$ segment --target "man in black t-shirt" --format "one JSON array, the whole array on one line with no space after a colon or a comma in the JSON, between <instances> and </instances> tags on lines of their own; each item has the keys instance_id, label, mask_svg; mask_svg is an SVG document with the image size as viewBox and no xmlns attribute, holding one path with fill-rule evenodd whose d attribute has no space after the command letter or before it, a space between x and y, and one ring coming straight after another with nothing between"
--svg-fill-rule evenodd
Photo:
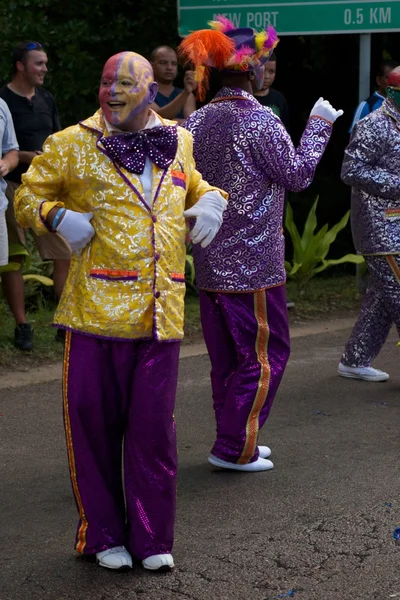
<instances>
[{"instance_id":1,"label":"man in black t-shirt","mask_svg":"<svg viewBox=\"0 0 400 600\"><path fill-rule=\"evenodd\" d=\"M285 127L289 132L289 111L287 101L282 93L271 87L275 79L277 62L275 53L273 53L269 61L264 66L264 74L263 85L260 91L254 88L254 95L260 103L264 106L270 107L280 118Z\"/></svg>"},{"instance_id":2,"label":"man in black t-shirt","mask_svg":"<svg viewBox=\"0 0 400 600\"><path fill-rule=\"evenodd\" d=\"M7 104L12 116L19 147L19 166L7 176L7 187L6 194L9 201L6 217L9 243L26 246L25 231L16 223L13 204L15 191L20 184L22 174L26 172L37 154L41 154L43 144L47 137L61 128L58 114L54 99L50 93L42 88L47 69L47 56L41 44L34 42L22 42L13 51L13 79L0 92L0 96ZM25 316L24 283L21 271L2 273L1 279L4 294L16 321L14 345L22 350L31 350L33 346L33 331ZM71 250L63 238L54 232L39 237L33 234L42 260L53 260L54 264L53 278L56 295L60 297L68 272ZM12 255L12 261L22 263L22 256Z\"/></svg>"}]
</instances>

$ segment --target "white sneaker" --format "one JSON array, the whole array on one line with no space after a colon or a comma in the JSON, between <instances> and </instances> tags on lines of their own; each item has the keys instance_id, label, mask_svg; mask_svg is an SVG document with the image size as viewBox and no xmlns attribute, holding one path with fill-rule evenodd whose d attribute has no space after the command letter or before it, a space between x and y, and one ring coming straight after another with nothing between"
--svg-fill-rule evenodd
<instances>
[{"instance_id":1,"label":"white sneaker","mask_svg":"<svg viewBox=\"0 0 400 600\"><path fill-rule=\"evenodd\" d=\"M272 453L271 449L267 446L258 446L259 453L259 457L265 459L270 457Z\"/></svg>"},{"instance_id":2,"label":"white sneaker","mask_svg":"<svg viewBox=\"0 0 400 600\"><path fill-rule=\"evenodd\" d=\"M96 553L96 561L98 565L110 569L124 571L128 570L132 568L132 558L131 556L124 546L117 546L98 553Z\"/></svg>"},{"instance_id":3,"label":"white sneaker","mask_svg":"<svg viewBox=\"0 0 400 600\"><path fill-rule=\"evenodd\" d=\"M356 379L374 382L380 382L385 381L389 379L389 374L380 370L374 368L370 366L368 367L351 367L347 366L340 362L338 369L338 374L343 377Z\"/></svg>"},{"instance_id":4,"label":"white sneaker","mask_svg":"<svg viewBox=\"0 0 400 600\"><path fill-rule=\"evenodd\" d=\"M251 463L243 464L239 464L226 461L218 458L211 454L208 459L208 462L217 467L234 470L245 472L253 472L264 471L272 469L274 465L271 461L260 457L255 461Z\"/></svg>"},{"instance_id":5,"label":"white sneaker","mask_svg":"<svg viewBox=\"0 0 400 600\"><path fill-rule=\"evenodd\" d=\"M174 562L173 558L171 554L159 554L148 557L142 561L142 564L145 569L151 570L164 571L168 571L174 567Z\"/></svg>"}]
</instances>

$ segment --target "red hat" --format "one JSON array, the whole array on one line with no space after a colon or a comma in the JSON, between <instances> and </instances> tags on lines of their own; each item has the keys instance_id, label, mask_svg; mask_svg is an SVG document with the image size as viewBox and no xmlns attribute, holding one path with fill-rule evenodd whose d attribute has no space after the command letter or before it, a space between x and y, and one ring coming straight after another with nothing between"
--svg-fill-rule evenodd
<instances>
[{"instance_id":1,"label":"red hat","mask_svg":"<svg viewBox=\"0 0 400 600\"><path fill-rule=\"evenodd\" d=\"M387 80L387 87L390 87L394 89L400 90L400 66L392 70L389 74Z\"/></svg>"}]
</instances>

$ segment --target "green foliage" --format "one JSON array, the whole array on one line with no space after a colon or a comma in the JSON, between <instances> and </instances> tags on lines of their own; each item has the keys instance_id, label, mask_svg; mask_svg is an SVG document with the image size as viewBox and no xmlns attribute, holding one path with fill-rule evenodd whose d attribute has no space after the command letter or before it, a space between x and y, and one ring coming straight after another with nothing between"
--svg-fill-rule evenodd
<instances>
[{"instance_id":1,"label":"green foliage","mask_svg":"<svg viewBox=\"0 0 400 600\"><path fill-rule=\"evenodd\" d=\"M114 54L126 50L130 50L148 55L154 46L161 44L175 44L177 40L177 13L175 0L121 0L114 2L103 0L87 0L83 2L76 0L37 0L33 3L26 0L3 0L0 4L1 35L0 42L0 73L4 85L10 77L12 50L18 41L31 40L42 42L49 56L49 72L44 85L56 96L63 128L91 115L98 108L97 91L102 68L105 61Z\"/></svg>"},{"instance_id":2,"label":"green foliage","mask_svg":"<svg viewBox=\"0 0 400 600\"><path fill-rule=\"evenodd\" d=\"M197 295L198 294L197 289L195 283L195 273L194 260L192 254L192 246L189 242L186 246L185 274L185 279L186 287Z\"/></svg>"},{"instance_id":3,"label":"green foliage","mask_svg":"<svg viewBox=\"0 0 400 600\"><path fill-rule=\"evenodd\" d=\"M42 309L54 304L52 300L49 304L47 295L42 286L53 287L53 281L50 277L52 266L52 261L42 261L32 240L28 235L27 240L27 248L20 244L12 244L9 248L9 255L11 259L8 265L0 267L0 280L1 278L1 273L20 270L22 267L23 277L25 284L25 299L27 307L32 310ZM23 258L23 263L11 261L13 256L18 256Z\"/></svg>"},{"instance_id":4,"label":"green foliage","mask_svg":"<svg viewBox=\"0 0 400 600\"><path fill-rule=\"evenodd\" d=\"M290 234L293 246L293 259L292 263L286 261L285 266L288 278L293 279L296 283L298 293L302 290L309 280L317 274L332 266L347 262L359 264L365 260L362 257L354 254L348 254L338 259L327 259L331 245L335 240L339 232L344 229L348 222L351 211L347 211L340 221L330 229L327 223L320 230L315 233L317 223L316 210L319 198L317 197L308 215L304 228L303 235L300 235L293 219L293 211L290 204L287 205L286 219L285 223L286 229Z\"/></svg>"}]
</instances>

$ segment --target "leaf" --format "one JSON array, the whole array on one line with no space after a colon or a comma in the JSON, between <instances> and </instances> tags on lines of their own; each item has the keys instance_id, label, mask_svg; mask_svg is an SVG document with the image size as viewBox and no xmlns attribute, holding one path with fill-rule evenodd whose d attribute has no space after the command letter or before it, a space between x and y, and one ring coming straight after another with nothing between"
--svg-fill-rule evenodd
<instances>
[{"instance_id":1,"label":"leaf","mask_svg":"<svg viewBox=\"0 0 400 600\"><path fill-rule=\"evenodd\" d=\"M186 265L185 272L186 278L192 286L194 285L195 277L195 270L193 256L187 253L186 258Z\"/></svg>"},{"instance_id":2,"label":"leaf","mask_svg":"<svg viewBox=\"0 0 400 600\"><path fill-rule=\"evenodd\" d=\"M302 244L303 250L306 250L311 241L313 237L314 232L317 225L316 210L319 198L318 195L311 208L306 221L303 232L302 239Z\"/></svg>"},{"instance_id":3,"label":"leaf","mask_svg":"<svg viewBox=\"0 0 400 600\"><path fill-rule=\"evenodd\" d=\"M32 280L33 280L37 281L43 285L47 286L51 286L54 284L52 279L42 275L32 274L27 274L22 276L25 281Z\"/></svg>"},{"instance_id":4,"label":"leaf","mask_svg":"<svg viewBox=\"0 0 400 600\"><path fill-rule=\"evenodd\" d=\"M341 220L328 231L324 237L321 246L321 258L325 259L329 251L330 246L337 236L340 231L346 226L349 219L350 214L350 210L348 210Z\"/></svg>"},{"instance_id":5,"label":"leaf","mask_svg":"<svg viewBox=\"0 0 400 600\"><path fill-rule=\"evenodd\" d=\"M339 259L323 260L323 264L313 270L313 275L319 273L332 266L348 262L356 264L360 264L364 262L364 258L362 256L353 254L347 254Z\"/></svg>"},{"instance_id":6,"label":"leaf","mask_svg":"<svg viewBox=\"0 0 400 600\"><path fill-rule=\"evenodd\" d=\"M285 227L289 233L292 241L293 246L294 262L297 263L302 263L303 250L302 246L302 242L297 228L294 222L293 215L293 211L289 202L287 205L286 212Z\"/></svg>"},{"instance_id":7,"label":"leaf","mask_svg":"<svg viewBox=\"0 0 400 600\"><path fill-rule=\"evenodd\" d=\"M6 265L2 266L0 266L0 274L6 272L11 272L20 270L21 266L21 264L20 263L10 262Z\"/></svg>"},{"instance_id":8,"label":"leaf","mask_svg":"<svg viewBox=\"0 0 400 600\"><path fill-rule=\"evenodd\" d=\"M18 243L16 244L10 244L9 249L9 255L10 257L15 256L20 256L25 257L24 261L26 270L29 270L31 263L31 258L29 250L23 245Z\"/></svg>"}]
</instances>

